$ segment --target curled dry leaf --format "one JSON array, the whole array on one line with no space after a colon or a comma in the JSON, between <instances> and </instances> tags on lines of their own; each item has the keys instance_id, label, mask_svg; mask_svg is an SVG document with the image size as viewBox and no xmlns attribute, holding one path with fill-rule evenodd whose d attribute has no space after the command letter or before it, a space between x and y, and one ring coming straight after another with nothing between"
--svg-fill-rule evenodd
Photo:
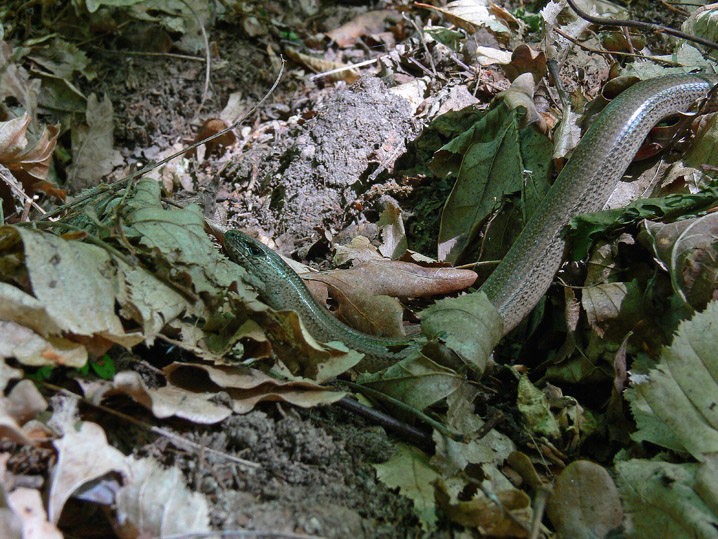
<instances>
[{"instance_id":1,"label":"curled dry leaf","mask_svg":"<svg viewBox=\"0 0 718 539\"><path fill-rule=\"evenodd\" d=\"M179 417L200 424L215 424L225 419L231 414L231 410L226 406L216 402L216 391L211 391L198 389L194 391L181 388L171 384L157 388L148 388L138 373L131 371L125 371L116 374L111 383L105 383L86 389L93 392L88 397L97 402L110 395L125 394L130 396L137 402L152 412L156 418Z\"/></svg>"},{"instance_id":2,"label":"curled dry leaf","mask_svg":"<svg viewBox=\"0 0 718 539\"><path fill-rule=\"evenodd\" d=\"M42 187L42 192L64 196L64 192L57 190L56 186L48 187L48 182L45 182L53 152L56 145L59 128L55 126L45 127L36 141L32 144L28 143L27 131L33 118L27 112L20 117L0 123L0 163L9 169L21 183L27 195L31 195L35 192L38 185ZM7 205L12 203L12 195L8 186L0 184L0 195Z\"/></svg>"},{"instance_id":3,"label":"curled dry leaf","mask_svg":"<svg viewBox=\"0 0 718 539\"><path fill-rule=\"evenodd\" d=\"M341 48L346 48L352 46L358 38L366 35L377 34L383 32L385 27L385 20L395 24L401 20L401 16L396 12L389 10L376 10L364 13L356 17L352 20L339 27L328 32L327 36L334 41Z\"/></svg>"},{"instance_id":4,"label":"curled dry leaf","mask_svg":"<svg viewBox=\"0 0 718 539\"><path fill-rule=\"evenodd\" d=\"M653 249L663 265L670 273L674 289L681 297L695 309L703 310L709 301L718 297L718 214L712 213L703 217L684 220L669 224L646 222L645 226L652 243Z\"/></svg>"},{"instance_id":5,"label":"curled dry leaf","mask_svg":"<svg viewBox=\"0 0 718 539\"><path fill-rule=\"evenodd\" d=\"M321 345L314 339L301 322L299 317L294 311L268 311L262 318L263 326L270 338L273 348L283 365L293 376L297 376L321 383L337 376L356 366L361 369L360 362L363 355L346 347L343 343L334 342Z\"/></svg>"},{"instance_id":6,"label":"curled dry leaf","mask_svg":"<svg viewBox=\"0 0 718 539\"><path fill-rule=\"evenodd\" d=\"M125 477L129 477L129 468L126 462L126 458L120 451L109 445L104 431L99 425L89 422L82 422L78 424L73 421L65 424L63 437L54 442L58 455L57 463L53 469L51 478L48 505L49 518L52 523L57 523L63 508L68 499L77 489L93 480L112 472L118 472Z\"/></svg>"},{"instance_id":7,"label":"curled dry leaf","mask_svg":"<svg viewBox=\"0 0 718 539\"><path fill-rule=\"evenodd\" d=\"M265 401L273 401L286 402L304 408L332 404L345 396L345 392L329 390L319 385L305 381L280 381L257 370L234 367L213 367L206 365L190 365L174 363L164 368L169 381L184 387L197 384L198 380L204 380L210 384L215 384L215 392L223 389L229 396L232 401L232 408L235 413L242 414L248 413L259 403ZM204 372L206 376L197 376L198 371Z\"/></svg>"},{"instance_id":8,"label":"curled dry leaf","mask_svg":"<svg viewBox=\"0 0 718 539\"><path fill-rule=\"evenodd\" d=\"M507 39L510 35L510 31L507 25L495 15L490 13L489 9L485 3L479 0L457 0L447 4L444 8L439 8L428 4L416 2L415 6L432 10L443 14L449 22L461 28L470 34L474 34L480 27L486 27L500 39Z\"/></svg>"},{"instance_id":9,"label":"curled dry leaf","mask_svg":"<svg viewBox=\"0 0 718 539\"><path fill-rule=\"evenodd\" d=\"M621 282L605 283L587 287L583 291L581 302L583 308L586 312L588 321L592 329L600 338L616 342L621 342L626 334L636 326L637 321L648 317L648 314L644 311L643 292L636 282Z\"/></svg>"},{"instance_id":10,"label":"curled dry leaf","mask_svg":"<svg viewBox=\"0 0 718 539\"><path fill-rule=\"evenodd\" d=\"M389 202L384 210L381 214L377 226L381 233L383 239L382 244L379 248L379 252L385 257L391 259L399 258L408 248L408 242L406 236L405 229L402 217L402 212L401 208L394 204Z\"/></svg>"},{"instance_id":11,"label":"curled dry leaf","mask_svg":"<svg viewBox=\"0 0 718 539\"><path fill-rule=\"evenodd\" d=\"M10 380L19 379L23 378L23 371L19 369L13 368L6 364L4 360L0 359L0 390L4 391L8 384Z\"/></svg>"},{"instance_id":12,"label":"curled dry leaf","mask_svg":"<svg viewBox=\"0 0 718 539\"><path fill-rule=\"evenodd\" d=\"M360 75L358 71L344 64L310 56L299 52L290 47L286 47L285 52L290 59L307 67L315 73L323 73L335 70L342 70L326 76L328 79L334 81L344 80L348 85L359 79Z\"/></svg>"},{"instance_id":13,"label":"curled dry leaf","mask_svg":"<svg viewBox=\"0 0 718 539\"><path fill-rule=\"evenodd\" d=\"M459 499L458 493L450 493L445 483L439 479L436 483L436 496L438 504L445 512L449 519L468 528L477 528L482 535L496 537L518 538L527 537L532 514L530 497L522 491L517 489L510 489L492 493L500 503L500 507L494 499L490 499L477 489L470 500Z\"/></svg>"},{"instance_id":14,"label":"curled dry leaf","mask_svg":"<svg viewBox=\"0 0 718 539\"><path fill-rule=\"evenodd\" d=\"M86 363L88 354L84 345L64 338L55 336L43 337L32 330L15 322L0 320L0 358L14 358L24 365L36 367L43 366L54 366L59 365L71 367L81 367Z\"/></svg>"},{"instance_id":15,"label":"curled dry leaf","mask_svg":"<svg viewBox=\"0 0 718 539\"><path fill-rule=\"evenodd\" d=\"M180 470L176 467L165 469L151 459L138 459L127 458L130 479L127 485L118 491L116 504L117 516L115 523L115 530L121 538L152 537L163 537L177 535L190 536L194 535L205 536L210 531L209 520L209 504L204 495L189 490Z\"/></svg>"},{"instance_id":16,"label":"curled dry leaf","mask_svg":"<svg viewBox=\"0 0 718 539\"><path fill-rule=\"evenodd\" d=\"M533 100L535 89L534 75L528 72L525 72L516 76L512 83L510 88L498 94L495 99L504 101L510 110L522 107L526 112L520 121L519 127L524 128L530 125L534 124L539 131L545 134L548 132L548 128L542 115L539 113Z\"/></svg>"},{"instance_id":17,"label":"curled dry leaf","mask_svg":"<svg viewBox=\"0 0 718 539\"><path fill-rule=\"evenodd\" d=\"M544 51L536 51L526 44L519 44L514 50L512 54L510 63L504 63L503 68L509 80L513 81L520 75L526 73L531 73L535 84L538 84L548 71L546 55Z\"/></svg>"},{"instance_id":18,"label":"curled dry leaf","mask_svg":"<svg viewBox=\"0 0 718 539\"><path fill-rule=\"evenodd\" d=\"M205 155L209 155L216 151L221 155L225 153L227 148L236 142L237 138L233 131L228 131L219 137L211 140L205 143L206 151ZM215 118L206 120L200 128L192 144L199 142L224 130L229 126L224 120ZM186 157L190 158L195 156L197 152L197 147L187 152Z\"/></svg>"},{"instance_id":19,"label":"curled dry leaf","mask_svg":"<svg viewBox=\"0 0 718 539\"><path fill-rule=\"evenodd\" d=\"M7 396L0 397L0 439L5 438L20 444L29 445L34 444L32 431L27 432L22 426L47 408L47 403L32 382L28 380L21 380Z\"/></svg>"}]
</instances>

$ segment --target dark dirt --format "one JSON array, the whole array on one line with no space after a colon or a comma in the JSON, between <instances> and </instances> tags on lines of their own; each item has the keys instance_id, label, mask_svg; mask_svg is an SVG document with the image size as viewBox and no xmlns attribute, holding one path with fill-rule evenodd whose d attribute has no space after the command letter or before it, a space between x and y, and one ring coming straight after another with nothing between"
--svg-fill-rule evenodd
<instances>
[{"instance_id":1,"label":"dark dirt","mask_svg":"<svg viewBox=\"0 0 718 539\"><path fill-rule=\"evenodd\" d=\"M331 94L316 111L316 116L288 129L271 148L253 148L238 162L232 183L251 184L255 189L246 191L238 206L247 216L242 225L259 226L282 243L312 237L320 227L335 233L358 213L356 203L369 188L372 175L390 167L405 148L405 140L414 133L411 110L407 101L391 94L378 78L367 78L350 88ZM255 184L251 180L255 173L258 179ZM257 172L253 170L255 163L259 163Z\"/></svg>"},{"instance_id":2,"label":"dark dirt","mask_svg":"<svg viewBox=\"0 0 718 539\"><path fill-rule=\"evenodd\" d=\"M411 504L376 482L371 463L385 460L391 455L392 447L383 430L374 427L353 425L353 419L333 412L314 412L301 414L291 409L277 416L277 408L230 418L222 424L222 432L213 436L211 447L236 453L265 467L262 471L240 470L224 461L209 458L207 463L212 469L212 475L203 475L200 489L216 500L211 515L213 523L225 529L241 528L306 533L330 537L386 537L411 536L416 523L411 515ZM191 459L186 462L190 474L197 461ZM332 426L337 421L342 427Z\"/></svg>"}]
</instances>

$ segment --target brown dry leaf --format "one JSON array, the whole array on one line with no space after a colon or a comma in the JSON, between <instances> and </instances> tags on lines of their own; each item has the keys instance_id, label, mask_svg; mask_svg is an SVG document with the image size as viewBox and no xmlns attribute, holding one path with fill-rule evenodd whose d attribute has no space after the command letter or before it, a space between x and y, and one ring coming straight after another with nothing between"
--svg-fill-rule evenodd
<instances>
[{"instance_id":1,"label":"brown dry leaf","mask_svg":"<svg viewBox=\"0 0 718 539\"><path fill-rule=\"evenodd\" d=\"M432 10L443 14L449 22L461 28L470 34L474 34L480 27L486 27L500 39L508 39L511 34L510 30L504 22L489 11L489 9L482 0L457 0L447 4L444 8L438 8L429 4L415 2L415 6Z\"/></svg>"},{"instance_id":2,"label":"brown dry leaf","mask_svg":"<svg viewBox=\"0 0 718 539\"><path fill-rule=\"evenodd\" d=\"M38 79L29 80L27 74L24 69L20 69L15 65L13 57L13 52L9 46L5 41L0 41L0 98L4 98L10 96L15 98L21 104L23 108L31 117L35 117L37 106L38 95L40 91L41 81Z\"/></svg>"},{"instance_id":3,"label":"brown dry leaf","mask_svg":"<svg viewBox=\"0 0 718 539\"><path fill-rule=\"evenodd\" d=\"M323 344L319 344L305 328L297 314L292 311L270 311L265 312L262 321L262 326L269 335L274 351L284 365L293 376L297 376L321 383L327 380L334 378L356 366L361 369L360 362L363 355L346 347L343 343L336 342Z\"/></svg>"},{"instance_id":4,"label":"brown dry leaf","mask_svg":"<svg viewBox=\"0 0 718 539\"><path fill-rule=\"evenodd\" d=\"M502 66L509 80L513 81L520 75L524 73L531 73L533 77L535 84L538 84L548 71L546 55L543 51L536 51L526 44L520 44L514 50L511 56L511 62Z\"/></svg>"},{"instance_id":5,"label":"brown dry leaf","mask_svg":"<svg viewBox=\"0 0 718 539\"><path fill-rule=\"evenodd\" d=\"M382 244L379 248L379 252L386 258L395 259L401 256L408 249L408 242L406 237L401 208L390 202L380 216L377 223L382 235Z\"/></svg>"},{"instance_id":6,"label":"brown dry leaf","mask_svg":"<svg viewBox=\"0 0 718 539\"><path fill-rule=\"evenodd\" d=\"M56 145L59 132L59 126L46 126L37 141L30 145L26 145L21 151L0 157L0 162L7 166L22 183L29 193L33 192L35 183L46 179L53 153Z\"/></svg>"},{"instance_id":7,"label":"brown dry leaf","mask_svg":"<svg viewBox=\"0 0 718 539\"><path fill-rule=\"evenodd\" d=\"M348 67L347 65L340 62L335 62L310 56L299 52L290 47L286 47L285 52L290 59L307 67L315 73L323 73ZM354 69L347 69L328 75L327 78L332 81L337 81L342 80L349 84L351 84L360 78L360 73Z\"/></svg>"},{"instance_id":8,"label":"brown dry leaf","mask_svg":"<svg viewBox=\"0 0 718 539\"><path fill-rule=\"evenodd\" d=\"M123 394L129 395L137 402L152 412L154 416L160 419L171 417L179 417L200 424L215 424L225 419L231 415L231 411L226 405L215 403L217 391L195 391L183 389L172 384L157 388L148 388L138 373L133 371L124 371L116 374L112 382L105 382L91 385L87 384L84 388L87 397L95 402L99 402L104 398L112 395Z\"/></svg>"},{"instance_id":9,"label":"brown dry leaf","mask_svg":"<svg viewBox=\"0 0 718 539\"><path fill-rule=\"evenodd\" d=\"M548 515L560 536L581 539L606 536L609 531L619 526L623 520L623 511L617 487L608 472L598 464L583 460L573 461L560 475L546 506Z\"/></svg>"},{"instance_id":10,"label":"brown dry leaf","mask_svg":"<svg viewBox=\"0 0 718 539\"><path fill-rule=\"evenodd\" d=\"M483 66L487 66L497 64L510 64L513 55L507 51L491 47L483 46L476 46L475 50L472 55L472 60Z\"/></svg>"},{"instance_id":11,"label":"brown dry leaf","mask_svg":"<svg viewBox=\"0 0 718 539\"><path fill-rule=\"evenodd\" d=\"M55 525L48 521L47 514L44 507L41 493L38 490L26 488L17 488L8 495L8 505L20 519L22 523L22 539L62 539L63 535ZM3 530L3 538L11 539L12 535L5 535L7 528Z\"/></svg>"},{"instance_id":12,"label":"brown dry leaf","mask_svg":"<svg viewBox=\"0 0 718 539\"><path fill-rule=\"evenodd\" d=\"M6 364L4 360L0 359L0 391L4 391L8 384L10 380L19 379L23 378L23 371L19 369L13 368Z\"/></svg>"},{"instance_id":13,"label":"brown dry leaf","mask_svg":"<svg viewBox=\"0 0 718 539\"><path fill-rule=\"evenodd\" d=\"M489 12L500 20L504 22L506 26L513 30L518 30L522 27L523 22L512 15L508 10L501 6L493 2L489 2Z\"/></svg>"},{"instance_id":14,"label":"brown dry leaf","mask_svg":"<svg viewBox=\"0 0 718 539\"><path fill-rule=\"evenodd\" d=\"M163 537L176 535L191 536L197 534L204 537L210 530L209 521L209 505L204 495L196 492L191 492L186 485L181 471L176 467L165 469L151 459L138 459L126 458L129 468L129 483L118 491L116 499L117 519L114 524L116 532L120 538Z\"/></svg>"},{"instance_id":15,"label":"brown dry leaf","mask_svg":"<svg viewBox=\"0 0 718 539\"><path fill-rule=\"evenodd\" d=\"M48 192L47 185L53 185L44 181L47 175L59 132L58 128L53 126L45 128L39 138L32 144L28 143L27 136L27 130L32 120L31 116L26 112L22 116L5 122L0 122L0 163L12 171L13 175L21 183L26 194L32 195L39 183L43 192ZM4 186L0 186L0 195L5 202L6 207L12 207L12 191Z\"/></svg>"},{"instance_id":16,"label":"brown dry leaf","mask_svg":"<svg viewBox=\"0 0 718 539\"><path fill-rule=\"evenodd\" d=\"M6 397L2 397L2 403L6 413L19 423L23 424L34 418L48 406L46 401L34 383L30 380L24 379L17 383Z\"/></svg>"},{"instance_id":17,"label":"brown dry leaf","mask_svg":"<svg viewBox=\"0 0 718 539\"><path fill-rule=\"evenodd\" d=\"M501 504L501 507L493 500L488 498L478 489L472 499L466 501L458 499L458 493L450 493L444 481L436 481L436 497L438 505L443 509L449 519L465 527L476 528L483 536L519 538L527 537L532 514L530 497L521 490L512 489L492 493ZM512 519L504 512L510 512Z\"/></svg>"},{"instance_id":18,"label":"brown dry leaf","mask_svg":"<svg viewBox=\"0 0 718 539\"><path fill-rule=\"evenodd\" d=\"M100 102L96 95L92 94L88 99L85 117L86 123L75 122L72 129L72 144L73 162L68 168L68 185L73 190L79 190L97 185L102 178L123 162L122 156L113 147L114 140L113 109L111 100L107 96Z\"/></svg>"},{"instance_id":19,"label":"brown dry leaf","mask_svg":"<svg viewBox=\"0 0 718 539\"><path fill-rule=\"evenodd\" d=\"M69 417L63 426L65 432L63 437L53 442L58 454L58 460L52 471L48 503L49 520L54 523L58 522L62 509L69 498L77 489L91 481L111 472L117 472L128 478L130 472L125 456L120 451L109 445L104 431L99 425L89 422L77 422Z\"/></svg>"},{"instance_id":20,"label":"brown dry leaf","mask_svg":"<svg viewBox=\"0 0 718 539\"><path fill-rule=\"evenodd\" d=\"M28 380L21 380L6 397L0 397L0 439L9 439L19 444L30 445L34 444L32 434L25 431L22 426L41 412L47 408L47 403L32 382Z\"/></svg>"},{"instance_id":21,"label":"brown dry leaf","mask_svg":"<svg viewBox=\"0 0 718 539\"><path fill-rule=\"evenodd\" d=\"M383 257L379 254L377 250L366 236L359 235L354 237L348 244L340 245L336 245L336 253L334 258L337 265L344 265L348 263L356 264L372 260L382 259Z\"/></svg>"},{"instance_id":22,"label":"brown dry leaf","mask_svg":"<svg viewBox=\"0 0 718 539\"><path fill-rule=\"evenodd\" d=\"M352 20L337 28L327 33L327 36L335 42L341 48L346 48L352 46L360 36L376 34L383 32L385 28L385 20L395 24L401 20L401 16L396 12L389 10L376 10L363 13Z\"/></svg>"},{"instance_id":23,"label":"brown dry leaf","mask_svg":"<svg viewBox=\"0 0 718 539\"><path fill-rule=\"evenodd\" d=\"M5 282L0 284L0 319L20 325L34 332L18 333L5 349L5 355L23 356L21 361L36 364L63 363L81 367L85 360L84 351L76 343L99 352L110 343L132 346L143 341L149 346L161 332L181 334L182 346L208 359L219 360L243 335L239 330L244 318L233 314L233 309L260 310L265 308L241 281L243 270L223 257L212 244L204 231L202 211L194 205L181 210L163 210L160 204L160 188L156 181L142 179L125 201L128 214L123 229L138 251L152 261L154 274L138 265L130 265L111 250L73 239L69 241L51 234L20 227L0 227L0 262ZM111 226L115 217L110 208L109 215L89 210L95 221ZM166 284L166 274L175 275L178 283ZM91 227L90 232L100 235L108 232L100 225L100 230ZM195 299L201 293L204 301ZM6 340L14 335L4 334ZM61 339L72 339L72 344Z\"/></svg>"},{"instance_id":24,"label":"brown dry leaf","mask_svg":"<svg viewBox=\"0 0 718 539\"><path fill-rule=\"evenodd\" d=\"M649 317L644 310L643 297L643 292L636 282L619 282L599 284L594 286L586 287L583 291L581 302L589 323L594 332L602 339L620 343L628 332L634 329L638 321Z\"/></svg>"},{"instance_id":25,"label":"brown dry leaf","mask_svg":"<svg viewBox=\"0 0 718 539\"><path fill-rule=\"evenodd\" d=\"M0 227L0 240L5 246L22 247L25 265L35 298L54 325L43 328L32 328L43 334L51 335L58 330L91 337L96 334L114 342L128 346L136 345L144 339L140 332L126 332L121 319L116 315L117 287L108 276L115 273L112 268L119 262L99 247L77 241L65 241L53 235L19 227ZM126 268L128 274L135 270Z\"/></svg>"},{"instance_id":26,"label":"brown dry leaf","mask_svg":"<svg viewBox=\"0 0 718 539\"><path fill-rule=\"evenodd\" d=\"M429 268L406 262L379 260L373 260L346 270L302 275L305 281L313 283L321 282L327 286L323 289L312 286L312 292L319 302L323 302L330 297L337 303L336 315L350 325L371 335L403 336L403 306L393 297L428 297L462 290L474 283L477 276L473 271L450 268Z\"/></svg>"},{"instance_id":27,"label":"brown dry leaf","mask_svg":"<svg viewBox=\"0 0 718 539\"><path fill-rule=\"evenodd\" d=\"M425 298L460 291L472 285L477 278L477 274L470 270L457 269L449 267L427 267L407 262L380 260L373 260L348 269L301 276L307 280L321 281L343 290L350 296L359 294L370 295L387 295L404 298L411 297ZM347 292L351 288L360 290L356 293Z\"/></svg>"},{"instance_id":28,"label":"brown dry leaf","mask_svg":"<svg viewBox=\"0 0 718 539\"><path fill-rule=\"evenodd\" d=\"M198 131L192 144L197 143L226 129L230 125L221 119L213 118L205 121ZM226 148L230 146L236 142L237 138L233 131L228 131L219 137L205 143L205 155L209 155L218 150L219 155L223 155L226 151ZM195 156L199 148L195 148L186 153L186 157L191 158Z\"/></svg>"},{"instance_id":29,"label":"brown dry leaf","mask_svg":"<svg viewBox=\"0 0 718 539\"><path fill-rule=\"evenodd\" d=\"M703 310L710 300L718 298L718 214L712 213L699 218L688 219L669 224L646 222L645 225L655 252L665 268L669 271L674 289L682 298L696 310Z\"/></svg>"},{"instance_id":30,"label":"brown dry leaf","mask_svg":"<svg viewBox=\"0 0 718 539\"><path fill-rule=\"evenodd\" d=\"M15 118L11 120L0 122L0 163L7 165L7 163L14 159L27 145L26 131L32 119L26 111L23 116Z\"/></svg>"},{"instance_id":31,"label":"brown dry leaf","mask_svg":"<svg viewBox=\"0 0 718 539\"><path fill-rule=\"evenodd\" d=\"M259 402L268 401L286 402L304 408L332 404L345 396L345 392L333 391L313 383L302 381L280 381L257 370L238 367L215 367L204 365L191 365L175 363L164 368L163 371L171 383L183 387L212 383L216 384L215 392L224 390L232 400L232 408L235 413L242 414L250 412ZM197 371L202 371L206 376L197 376Z\"/></svg>"},{"instance_id":32,"label":"brown dry leaf","mask_svg":"<svg viewBox=\"0 0 718 539\"><path fill-rule=\"evenodd\" d=\"M21 364L35 367L60 365L70 367L81 367L86 363L88 355L85 346L61 337L51 336L46 338L39 335L31 329L12 321L0 321L0 358L4 359L11 358L17 359Z\"/></svg>"}]
</instances>

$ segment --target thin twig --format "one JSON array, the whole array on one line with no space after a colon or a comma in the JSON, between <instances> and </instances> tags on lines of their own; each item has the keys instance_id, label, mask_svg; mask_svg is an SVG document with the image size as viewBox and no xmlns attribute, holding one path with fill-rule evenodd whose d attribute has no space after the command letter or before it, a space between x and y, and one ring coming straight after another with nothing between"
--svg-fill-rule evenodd
<instances>
[{"instance_id":1,"label":"thin twig","mask_svg":"<svg viewBox=\"0 0 718 539\"><path fill-rule=\"evenodd\" d=\"M408 438L425 446L431 446L432 442L430 434L397 419L374 408L369 407L352 398L345 397L336 402L336 404L355 414L365 418L374 423L396 433L405 438Z\"/></svg>"},{"instance_id":2,"label":"thin twig","mask_svg":"<svg viewBox=\"0 0 718 539\"><path fill-rule=\"evenodd\" d=\"M437 431L453 440L461 442L466 442L469 437L461 433L450 429L443 424L411 406L389 395L369 387L347 381L341 382L358 391L387 402L395 406L426 423Z\"/></svg>"},{"instance_id":3,"label":"thin twig","mask_svg":"<svg viewBox=\"0 0 718 539\"><path fill-rule=\"evenodd\" d=\"M167 57L202 62L207 60L203 57L172 53L158 52L133 51L129 50L112 50L94 46L90 46L90 48L99 52L104 53L127 56L144 56Z\"/></svg>"},{"instance_id":4,"label":"thin twig","mask_svg":"<svg viewBox=\"0 0 718 539\"><path fill-rule=\"evenodd\" d=\"M674 6L664 0L659 0L661 4L667 8L669 10L679 14L682 16L688 16L689 12L681 8L677 7Z\"/></svg>"},{"instance_id":5,"label":"thin twig","mask_svg":"<svg viewBox=\"0 0 718 539\"><path fill-rule=\"evenodd\" d=\"M422 31L417 24L412 18L408 17L406 13L402 13L402 18L411 24L414 28L420 40L428 58L433 72L433 77L436 78L437 76L437 72L431 52L428 48Z\"/></svg>"},{"instance_id":6,"label":"thin twig","mask_svg":"<svg viewBox=\"0 0 718 539\"><path fill-rule=\"evenodd\" d=\"M672 67L681 67L682 64L656 57L633 53L613 51L607 51L593 48L584 44L555 27L552 29L563 37L589 52L605 55L616 55L630 57L635 57L649 60Z\"/></svg>"},{"instance_id":7,"label":"thin twig","mask_svg":"<svg viewBox=\"0 0 718 539\"><path fill-rule=\"evenodd\" d=\"M217 537L238 538L253 537L285 539L324 539L324 536L311 535L287 532L281 532L258 529L256 530L221 530L209 532L180 534L172 535L162 535L161 539L194 539L209 537L212 538ZM160 539L159 537L155 537L154 539Z\"/></svg>"},{"instance_id":8,"label":"thin twig","mask_svg":"<svg viewBox=\"0 0 718 539\"><path fill-rule=\"evenodd\" d=\"M0 177L10 188L12 190L27 203L44 214L45 212L21 187L22 184L15 178L11 171L4 166L0 164Z\"/></svg>"},{"instance_id":9,"label":"thin twig","mask_svg":"<svg viewBox=\"0 0 718 539\"><path fill-rule=\"evenodd\" d=\"M712 41L688 34L660 24L633 20L626 20L596 17L583 11L576 5L575 0L566 0L570 6L578 16L592 23L607 26L615 26L632 27L664 33L703 45L710 48L718 50L718 43Z\"/></svg>"},{"instance_id":10,"label":"thin twig","mask_svg":"<svg viewBox=\"0 0 718 539\"><path fill-rule=\"evenodd\" d=\"M199 444L179 435L159 427L153 426L143 422L131 416L124 414L106 406L96 403L65 388L43 381L37 381L43 386L89 405L106 413L113 415L160 436L166 437L174 441L179 444L184 444L194 449L207 452L244 466L256 469L264 469L260 464L227 454Z\"/></svg>"}]
</instances>

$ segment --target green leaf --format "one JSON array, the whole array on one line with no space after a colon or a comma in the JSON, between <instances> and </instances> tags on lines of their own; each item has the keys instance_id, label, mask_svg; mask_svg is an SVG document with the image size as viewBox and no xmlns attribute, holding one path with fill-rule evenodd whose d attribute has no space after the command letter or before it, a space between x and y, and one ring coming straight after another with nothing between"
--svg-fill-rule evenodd
<instances>
[{"instance_id":1,"label":"green leaf","mask_svg":"<svg viewBox=\"0 0 718 539\"><path fill-rule=\"evenodd\" d=\"M94 361L94 360L89 362L90 366L97 376L103 379L108 380L112 379L115 375L116 371L112 358L106 353L100 360Z\"/></svg>"},{"instance_id":2,"label":"green leaf","mask_svg":"<svg viewBox=\"0 0 718 539\"><path fill-rule=\"evenodd\" d=\"M466 382L464 376L457 375L454 371L441 366L420 355L417 357L411 356L379 373L362 375L358 381L362 384L402 401L418 410L422 410L454 393Z\"/></svg>"},{"instance_id":3,"label":"green leaf","mask_svg":"<svg viewBox=\"0 0 718 539\"><path fill-rule=\"evenodd\" d=\"M461 51L462 43L464 40L464 34L460 32L450 30L443 27L433 27L431 28L425 28L424 33L457 52Z\"/></svg>"},{"instance_id":4,"label":"green leaf","mask_svg":"<svg viewBox=\"0 0 718 539\"><path fill-rule=\"evenodd\" d=\"M52 375L54 368L53 366L44 366L39 368L33 373L26 373L27 378L37 381L45 381L50 379Z\"/></svg>"},{"instance_id":5,"label":"green leaf","mask_svg":"<svg viewBox=\"0 0 718 539\"><path fill-rule=\"evenodd\" d=\"M548 400L544 393L533 385L527 376L522 376L518 384L517 407L531 431L554 440L560 439L561 435L560 428L558 422L552 413L550 407Z\"/></svg>"},{"instance_id":6,"label":"green leaf","mask_svg":"<svg viewBox=\"0 0 718 539\"><path fill-rule=\"evenodd\" d=\"M688 463L676 464L635 459L619 463L616 467L619 488L626 513L630 517L625 520L628 537L640 539L679 537L714 539L718 538L718 516L716 512L716 495L718 472L714 456L709 461L699 464Z\"/></svg>"},{"instance_id":7,"label":"green leaf","mask_svg":"<svg viewBox=\"0 0 718 539\"><path fill-rule=\"evenodd\" d=\"M718 200L718 185L714 185L696 194L677 194L659 198L650 198L637 200L623 208L591 213L573 218L570 222L567 231L567 239L572 245L572 260L583 260L595 238L606 233L610 229L631 224L643 219L670 219L690 213L695 214Z\"/></svg>"},{"instance_id":8,"label":"green leaf","mask_svg":"<svg viewBox=\"0 0 718 539\"><path fill-rule=\"evenodd\" d=\"M646 440L669 449L688 453L700 462L718 450L718 359L715 352L718 323L718 299L708 303L706 310L681 323L671 346L664 348L657 365L646 374L633 376L635 393L627 395L639 429L632 437L638 441Z\"/></svg>"},{"instance_id":9,"label":"green leaf","mask_svg":"<svg viewBox=\"0 0 718 539\"><path fill-rule=\"evenodd\" d=\"M439 239L439 258L454 262L462 255L484 221L506 196L523 191L526 195L521 210L527 220L548 189L548 178L551 150L550 141L530 128L519 130L519 121L522 115L519 109L510 110L504 101L488 112L469 129L457 136L438 151L431 166L434 173L441 177L451 174L457 176L457 180L443 210Z\"/></svg>"},{"instance_id":10,"label":"green leaf","mask_svg":"<svg viewBox=\"0 0 718 539\"><path fill-rule=\"evenodd\" d=\"M399 488L402 494L414 502L415 511L424 529L429 531L435 528L437 519L433 483L440 475L431 467L428 456L418 448L400 443L397 447L397 453L387 462L374 465L379 480L391 488Z\"/></svg>"},{"instance_id":11,"label":"green leaf","mask_svg":"<svg viewBox=\"0 0 718 539\"><path fill-rule=\"evenodd\" d=\"M503 320L483 292L476 292L455 298L448 298L437 302L423 312L421 325L424 334L430 337L438 337L466 363L478 372L483 372L494 347L503 336Z\"/></svg>"}]
</instances>

